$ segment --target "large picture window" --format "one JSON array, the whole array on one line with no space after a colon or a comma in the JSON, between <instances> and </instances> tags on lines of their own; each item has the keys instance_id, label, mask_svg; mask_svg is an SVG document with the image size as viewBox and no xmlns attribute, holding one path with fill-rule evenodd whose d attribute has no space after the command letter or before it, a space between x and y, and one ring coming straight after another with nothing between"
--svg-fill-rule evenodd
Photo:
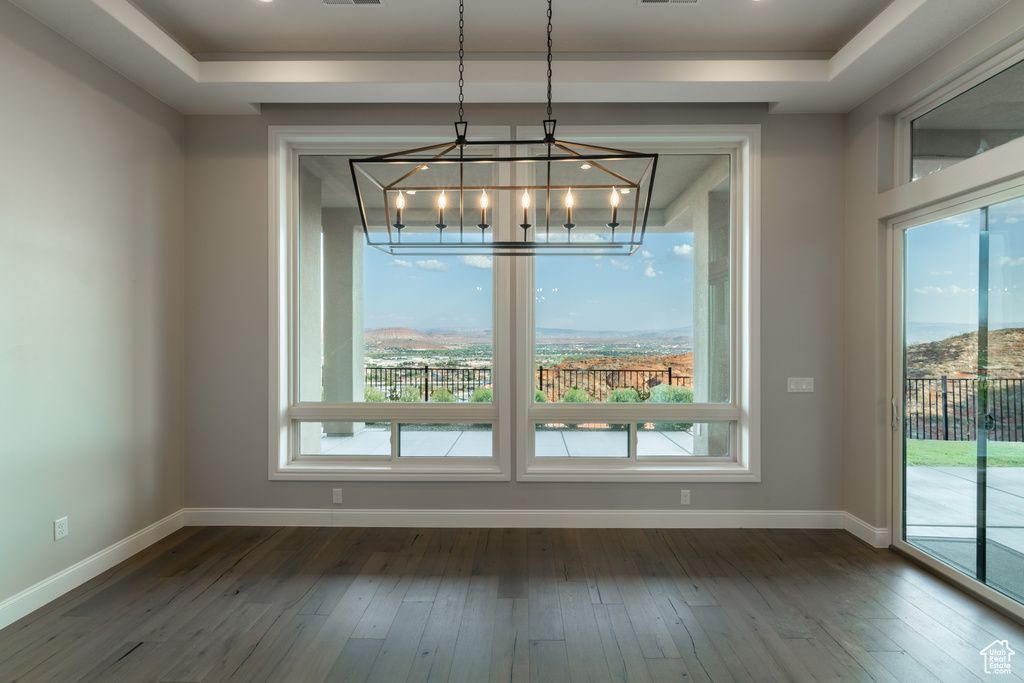
<instances>
[{"instance_id":1,"label":"large picture window","mask_svg":"<svg viewBox=\"0 0 1024 683\"><path fill-rule=\"evenodd\" d=\"M519 479L757 479L756 342L756 127L707 130L649 129L642 144L662 154L644 248L630 256L394 256L365 245L348 160L447 138L448 129L340 127L319 129L282 127L271 129L271 222L272 332L270 477L286 479L509 479L514 468ZM615 131L595 133L595 142L630 146L630 139ZM487 139L510 140L511 130L494 128ZM415 211L416 197L409 197L408 212Z\"/></svg>"},{"instance_id":2,"label":"large picture window","mask_svg":"<svg viewBox=\"0 0 1024 683\"><path fill-rule=\"evenodd\" d=\"M531 334L520 339L521 365L531 368L530 387L524 389L526 418L518 421L521 431L517 468L521 480L633 479L638 480L751 480L757 477L756 410L750 392L755 376L750 313L756 309L751 283L756 276L755 237L751 231L751 134L666 137L654 144L618 137L610 130L592 142L659 152L658 171L643 247L631 256L542 256L517 264L531 285L523 317L532 317Z\"/></svg>"}]
</instances>

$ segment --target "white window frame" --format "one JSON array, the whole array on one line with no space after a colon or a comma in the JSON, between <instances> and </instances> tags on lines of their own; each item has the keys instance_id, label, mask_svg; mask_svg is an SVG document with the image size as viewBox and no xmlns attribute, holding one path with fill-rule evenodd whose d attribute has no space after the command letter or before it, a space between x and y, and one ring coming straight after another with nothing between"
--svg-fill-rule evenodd
<instances>
[{"instance_id":1,"label":"white window frame","mask_svg":"<svg viewBox=\"0 0 1024 683\"><path fill-rule=\"evenodd\" d=\"M754 125L699 126L559 127L562 138L647 152L729 154L731 158L732 241L730 294L731 298L732 400L727 404L567 404L534 402L534 271L532 258L516 258L516 320L525 321L516 327L517 371L516 389L517 481L701 481L760 482L760 239L760 125ZM726 420L732 422L729 457L636 457L636 421L704 422ZM628 458L538 457L534 453L536 424L568 422L631 424ZM516 139L537 139L543 135L537 127L521 127L516 130Z\"/></svg>"},{"instance_id":2,"label":"white window frame","mask_svg":"<svg viewBox=\"0 0 1024 683\"><path fill-rule=\"evenodd\" d=\"M889 232L889 316L890 320L888 358L893 426L889 445L890 507L891 546L976 595L994 604L1007 613L1024 618L1024 605L997 590L950 566L906 541L904 537L904 482L903 453L905 428L903 410L904 372L904 342L902 332L904 325L904 235L907 230L957 215L1024 196L1024 173L1019 172L1017 176L989 187L974 189L954 198L937 199L928 206L907 211L887 221Z\"/></svg>"},{"instance_id":3,"label":"white window frame","mask_svg":"<svg viewBox=\"0 0 1024 683\"><path fill-rule=\"evenodd\" d=\"M886 365L888 369L887 397L892 413L892 431L887 443L888 473L887 484L891 546L955 584L1019 619L1024 617L1024 605L957 570L903 540L903 373L903 235L905 230L961 213L1024 195L1024 138L1019 138L914 181L910 180L912 157L910 125L911 121L1018 62L1024 54L1024 43L1018 43L919 101L896 116L893 166L895 175L893 189L880 194L875 207L880 229L888 229L887 283Z\"/></svg>"},{"instance_id":4,"label":"white window frame","mask_svg":"<svg viewBox=\"0 0 1024 683\"><path fill-rule=\"evenodd\" d=\"M913 160L911 124L915 119L948 102L1024 59L1024 44L1017 44L982 63L982 64L899 113L895 116L894 147L897 152L894 156L894 187L920 182L924 178L913 181L911 177ZM929 175L944 172L965 162L962 161ZM1021 142L1023 138L1006 143L1010 145Z\"/></svg>"},{"instance_id":5,"label":"white window frame","mask_svg":"<svg viewBox=\"0 0 1024 683\"><path fill-rule=\"evenodd\" d=\"M511 382L508 316L501 313L511 309L509 264L503 259L494 259L494 317L493 404L318 403L297 401L298 363L298 186L299 156L304 154L362 156L452 140L454 132L451 126L270 126L269 131L269 318L271 322L269 342L269 479L274 480L510 480L511 472L510 432L511 428ZM296 425L301 421L392 422L391 456L299 456ZM490 457L397 457L397 423L488 423L492 425L492 453ZM472 132L477 140L508 140L508 127L475 127Z\"/></svg>"}]
</instances>

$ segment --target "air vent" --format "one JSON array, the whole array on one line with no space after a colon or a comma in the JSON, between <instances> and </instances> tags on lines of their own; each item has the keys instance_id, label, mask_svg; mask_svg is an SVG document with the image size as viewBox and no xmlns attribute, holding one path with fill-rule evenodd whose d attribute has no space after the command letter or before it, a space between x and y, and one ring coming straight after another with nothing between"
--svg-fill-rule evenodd
<instances>
[{"instance_id":1,"label":"air vent","mask_svg":"<svg viewBox=\"0 0 1024 683\"><path fill-rule=\"evenodd\" d=\"M652 5L656 4L661 5L669 4L676 5L694 5L699 4L700 0L638 0L638 5Z\"/></svg>"},{"instance_id":2,"label":"air vent","mask_svg":"<svg viewBox=\"0 0 1024 683\"><path fill-rule=\"evenodd\" d=\"M380 6L384 5L383 0L323 0L323 4L328 6L339 5L361 5Z\"/></svg>"}]
</instances>

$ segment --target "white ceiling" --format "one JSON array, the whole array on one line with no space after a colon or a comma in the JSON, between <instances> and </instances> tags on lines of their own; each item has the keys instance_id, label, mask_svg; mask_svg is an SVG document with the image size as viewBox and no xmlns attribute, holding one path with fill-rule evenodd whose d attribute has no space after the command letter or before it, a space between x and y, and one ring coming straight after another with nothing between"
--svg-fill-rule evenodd
<instances>
[{"instance_id":1,"label":"white ceiling","mask_svg":"<svg viewBox=\"0 0 1024 683\"><path fill-rule=\"evenodd\" d=\"M767 102L777 112L847 112L999 7L1013 0L699 0L696 5L641 5L635 0L554 0L554 99L565 102ZM265 103L404 102L453 102L456 97L458 0L383 0L383 6L326 6L319 0L55 0L9 0L183 113L254 113ZM546 1L542 0L466 0L466 102L542 102L545 98Z\"/></svg>"},{"instance_id":2,"label":"white ceiling","mask_svg":"<svg viewBox=\"0 0 1024 683\"><path fill-rule=\"evenodd\" d=\"M755 2L751 0L706 0L696 5L638 5L636 0L556 0L553 9L554 38L559 52L652 52L709 51L726 52L836 52L888 4L890 0L812 0L815 10L808 12L808 0ZM272 2L189 0L131 0L191 53L306 53L310 52L377 53L453 53L458 47L458 0L382 0L383 5L324 5L322 0L278 0ZM544 52L546 44L546 0L468 0L465 4L466 48L471 52Z\"/></svg>"}]
</instances>

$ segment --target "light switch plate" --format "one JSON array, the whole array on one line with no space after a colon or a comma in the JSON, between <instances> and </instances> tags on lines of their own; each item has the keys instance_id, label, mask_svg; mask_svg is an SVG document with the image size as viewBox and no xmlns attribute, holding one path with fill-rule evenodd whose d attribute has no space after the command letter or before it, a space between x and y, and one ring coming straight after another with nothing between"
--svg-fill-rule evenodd
<instances>
[{"instance_id":1,"label":"light switch plate","mask_svg":"<svg viewBox=\"0 0 1024 683\"><path fill-rule=\"evenodd\" d=\"M790 377L788 380L788 393L814 393L814 378L798 378Z\"/></svg>"}]
</instances>

